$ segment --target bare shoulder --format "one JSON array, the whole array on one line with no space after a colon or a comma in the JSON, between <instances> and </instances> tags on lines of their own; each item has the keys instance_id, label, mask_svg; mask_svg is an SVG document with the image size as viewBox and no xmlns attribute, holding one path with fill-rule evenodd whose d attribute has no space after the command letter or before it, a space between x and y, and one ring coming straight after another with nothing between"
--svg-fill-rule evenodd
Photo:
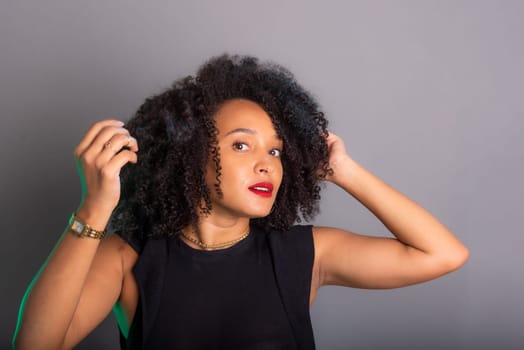
<instances>
[{"instance_id":1,"label":"bare shoulder","mask_svg":"<svg viewBox=\"0 0 524 350\"><path fill-rule=\"evenodd\" d=\"M124 273L130 271L136 262L138 257L138 253L120 236L116 234L111 234L110 238L112 237L115 242L113 243L118 251L120 256L122 260L123 270Z\"/></svg>"},{"instance_id":2,"label":"bare shoulder","mask_svg":"<svg viewBox=\"0 0 524 350\"><path fill-rule=\"evenodd\" d=\"M101 242L97 252L97 256L96 260L97 264L104 265L104 262L106 267L111 266L115 269L119 270L119 275L123 277L126 273L130 271L136 262L138 255L136 251L123 239L118 234L111 234Z\"/></svg>"}]
</instances>

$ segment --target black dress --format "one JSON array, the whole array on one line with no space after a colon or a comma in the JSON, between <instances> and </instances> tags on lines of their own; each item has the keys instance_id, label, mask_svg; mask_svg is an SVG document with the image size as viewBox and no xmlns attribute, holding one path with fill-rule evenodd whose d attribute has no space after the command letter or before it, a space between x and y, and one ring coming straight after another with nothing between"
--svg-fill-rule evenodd
<instances>
[{"instance_id":1,"label":"black dress","mask_svg":"<svg viewBox=\"0 0 524 350\"><path fill-rule=\"evenodd\" d=\"M314 251L311 226L294 226L289 231L266 233L254 227L247 238L229 248L213 251L202 251L190 247L178 236L162 239L151 239L142 244L131 240L127 242L140 254L133 271L139 288L139 302L127 339L120 335L122 349L272 349L315 349L309 311L309 300Z\"/></svg>"}]
</instances>

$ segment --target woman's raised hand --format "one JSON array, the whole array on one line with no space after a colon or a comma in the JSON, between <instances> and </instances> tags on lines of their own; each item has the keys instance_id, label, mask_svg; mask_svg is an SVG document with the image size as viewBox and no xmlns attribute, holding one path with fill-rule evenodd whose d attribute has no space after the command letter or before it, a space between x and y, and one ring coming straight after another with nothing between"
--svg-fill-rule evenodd
<instances>
[{"instance_id":1,"label":"woman's raised hand","mask_svg":"<svg viewBox=\"0 0 524 350\"><path fill-rule=\"evenodd\" d=\"M136 163L138 147L137 142L124 127L124 122L114 120L104 120L94 124L88 131L75 150L76 163L82 186L82 199L80 208L92 214L98 214L109 217L118 203L120 196L120 170L128 163Z\"/></svg>"},{"instance_id":2,"label":"woman's raised hand","mask_svg":"<svg viewBox=\"0 0 524 350\"><path fill-rule=\"evenodd\" d=\"M344 171L348 164L353 162L347 152L343 139L331 132L329 132L326 141L328 147L329 159L329 165L333 172L332 174L326 174L325 180L335 183L338 181L341 176L344 176Z\"/></svg>"},{"instance_id":3,"label":"woman's raised hand","mask_svg":"<svg viewBox=\"0 0 524 350\"><path fill-rule=\"evenodd\" d=\"M18 349L71 349L96 326L108 313L120 294L123 277L121 249L122 241L115 236L110 236L103 240L79 237L68 233L69 229L64 231L59 241L29 287L23 299L18 323L13 345ZM104 230L110 217L120 198L120 171L125 164L137 162L137 142L124 127L122 122L114 120L105 120L94 124L85 135L75 150L76 162L82 185L82 202L76 213L76 217L83 223L98 231Z\"/></svg>"}]
</instances>

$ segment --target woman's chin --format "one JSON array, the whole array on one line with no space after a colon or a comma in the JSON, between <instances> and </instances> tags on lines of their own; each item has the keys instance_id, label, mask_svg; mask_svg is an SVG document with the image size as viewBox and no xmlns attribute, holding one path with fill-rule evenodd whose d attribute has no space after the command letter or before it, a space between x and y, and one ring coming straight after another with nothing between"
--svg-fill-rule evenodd
<instances>
[{"instance_id":1,"label":"woman's chin","mask_svg":"<svg viewBox=\"0 0 524 350\"><path fill-rule=\"evenodd\" d=\"M271 213L271 208L266 209L265 207L264 209L256 210L255 210L251 213L250 214L250 218L252 219L263 218L269 216Z\"/></svg>"}]
</instances>

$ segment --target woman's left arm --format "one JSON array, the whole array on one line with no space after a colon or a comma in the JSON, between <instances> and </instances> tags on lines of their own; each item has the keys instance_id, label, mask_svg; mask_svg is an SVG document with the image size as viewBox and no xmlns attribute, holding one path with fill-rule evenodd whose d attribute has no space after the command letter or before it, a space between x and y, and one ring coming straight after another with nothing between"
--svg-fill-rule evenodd
<instances>
[{"instance_id":1,"label":"woman's left arm","mask_svg":"<svg viewBox=\"0 0 524 350\"><path fill-rule=\"evenodd\" d=\"M315 263L318 286L330 284L364 288L395 288L430 280L455 270L465 263L469 254L467 249L448 229L426 210L404 195L385 183L355 162L347 153L342 139L330 132L327 140L329 151L329 160L333 173L327 176L326 180L338 185L369 209L393 234L396 238L385 238L365 236L339 229L327 227L314 227Z\"/></svg>"}]
</instances>

